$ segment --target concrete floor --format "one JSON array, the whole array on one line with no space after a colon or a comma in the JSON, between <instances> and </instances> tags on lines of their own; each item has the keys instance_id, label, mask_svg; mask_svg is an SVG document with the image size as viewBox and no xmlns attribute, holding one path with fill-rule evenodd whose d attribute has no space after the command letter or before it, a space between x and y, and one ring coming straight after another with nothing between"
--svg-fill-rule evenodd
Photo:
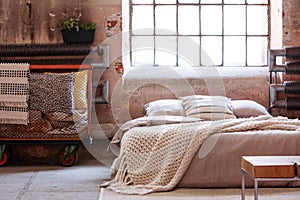
<instances>
[{"instance_id":1,"label":"concrete floor","mask_svg":"<svg viewBox=\"0 0 300 200\"><path fill-rule=\"evenodd\" d=\"M35 159L30 163L30 157L26 157L28 162L24 163L12 159L6 166L0 168L0 200L79 200L98 200L100 191L99 187L103 180L109 179L110 171L109 165L112 161L114 157L106 151L106 145L97 145L97 152L104 154L101 159L97 158L97 159L90 155L86 156L88 152L82 152L85 150L81 150L77 164L71 167L63 167L53 162L46 163L43 159L41 163Z\"/></svg>"}]
</instances>

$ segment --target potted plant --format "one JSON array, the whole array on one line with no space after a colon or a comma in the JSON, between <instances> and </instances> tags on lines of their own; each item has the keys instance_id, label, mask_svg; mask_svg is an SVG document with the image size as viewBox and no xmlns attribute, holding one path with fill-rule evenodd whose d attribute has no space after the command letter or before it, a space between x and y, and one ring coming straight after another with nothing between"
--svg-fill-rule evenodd
<instances>
[{"instance_id":1,"label":"potted plant","mask_svg":"<svg viewBox=\"0 0 300 200\"><path fill-rule=\"evenodd\" d=\"M96 28L96 23L91 22L83 23L80 20L80 14L77 18L73 17L65 17L65 19L57 24L61 29L64 42L69 43L92 43L94 39L94 35Z\"/></svg>"}]
</instances>

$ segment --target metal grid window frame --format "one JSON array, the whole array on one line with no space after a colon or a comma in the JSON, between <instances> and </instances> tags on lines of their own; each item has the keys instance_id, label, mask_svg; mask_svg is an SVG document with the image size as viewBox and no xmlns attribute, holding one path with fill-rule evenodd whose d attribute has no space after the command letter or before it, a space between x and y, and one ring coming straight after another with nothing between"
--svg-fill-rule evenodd
<instances>
[{"instance_id":1,"label":"metal grid window frame","mask_svg":"<svg viewBox=\"0 0 300 200\"><path fill-rule=\"evenodd\" d=\"M224 3L224 0L222 0L222 3L201 3L201 0L199 0L199 3L180 3L179 0L176 0L176 3L171 4L155 3L155 0L151 3L133 3L134 0L129 0L129 26L130 34L129 32L130 55L130 62L131 66L135 66L132 61L133 57L132 52L133 48L132 39L133 37L148 36L154 38L160 36L176 36L176 62L175 66L179 66L178 58L179 54L178 39L180 37L189 37L194 36L199 37L199 45L202 41L202 37L213 36L217 37L221 37L222 41L222 59L221 64L215 66L224 66L224 37L245 37L245 65L241 66L252 66L248 64L248 58L247 54L248 44L248 39L252 37L262 37L267 39L267 50L270 46L270 0L267 1L267 3L261 3L251 4L247 3L247 0L243 0L245 3ZM178 10L179 6L199 6L199 35L183 35L179 33L178 22ZM212 35L214 34L201 34L201 10L202 6L222 6L222 34ZM245 6L245 34L224 34L224 6ZM156 34L156 24L155 11L157 6L169 6L174 4L176 7L176 33L168 35L169 34ZM133 17L133 6L148 6L153 5L153 34L137 34L133 33L132 23ZM256 35L248 34L247 31L248 18L247 14L249 6L262 6L267 8L267 34L260 34ZM154 40L153 63L148 63L154 66L159 66L156 62L156 49L155 38ZM199 53L200 66L202 66L201 53L201 45L199 47L200 55ZM258 66L267 66L267 63L263 64ZM267 52L264 53L267 55Z\"/></svg>"}]
</instances>

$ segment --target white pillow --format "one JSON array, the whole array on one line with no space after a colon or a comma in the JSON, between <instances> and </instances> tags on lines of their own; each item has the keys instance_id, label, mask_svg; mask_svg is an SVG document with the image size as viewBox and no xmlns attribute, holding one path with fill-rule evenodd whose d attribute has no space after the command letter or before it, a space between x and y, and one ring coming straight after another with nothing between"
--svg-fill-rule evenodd
<instances>
[{"instance_id":1,"label":"white pillow","mask_svg":"<svg viewBox=\"0 0 300 200\"><path fill-rule=\"evenodd\" d=\"M236 117L241 118L256 117L262 115L270 115L270 114L264 106L254 101L250 100L232 100L233 112Z\"/></svg>"},{"instance_id":2,"label":"white pillow","mask_svg":"<svg viewBox=\"0 0 300 200\"><path fill-rule=\"evenodd\" d=\"M181 116L185 116L185 112L182 105L182 101L177 99L161 99L163 100L159 100L153 101L144 105L144 107L146 111L146 115L149 116L159 116L164 115Z\"/></svg>"}]
</instances>

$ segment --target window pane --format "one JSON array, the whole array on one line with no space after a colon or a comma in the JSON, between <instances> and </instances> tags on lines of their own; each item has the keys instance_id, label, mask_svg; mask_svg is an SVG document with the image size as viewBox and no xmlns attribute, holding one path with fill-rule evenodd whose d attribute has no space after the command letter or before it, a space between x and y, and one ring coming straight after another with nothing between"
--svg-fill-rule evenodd
<instances>
[{"instance_id":1,"label":"window pane","mask_svg":"<svg viewBox=\"0 0 300 200\"><path fill-rule=\"evenodd\" d=\"M248 37L247 44L247 59L248 65L267 65L267 47L268 42L266 37Z\"/></svg>"},{"instance_id":2,"label":"window pane","mask_svg":"<svg viewBox=\"0 0 300 200\"><path fill-rule=\"evenodd\" d=\"M153 0L132 0L132 3L135 4L152 4L153 2Z\"/></svg>"},{"instance_id":3,"label":"window pane","mask_svg":"<svg viewBox=\"0 0 300 200\"><path fill-rule=\"evenodd\" d=\"M182 36L184 37L178 37L178 54L179 58L178 63L179 66L199 66L200 64L200 37L186 37Z\"/></svg>"},{"instance_id":4,"label":"window pane","mask_svg":"<svg viewBox=\"0 0 300 200\"><path fill-rule=\"evenodd\" d=\"M248 35L264 35L268 34L268 20L267 7L265 6L248 6L247 17L247 31Z\"/></svg>"},{"instance_id":5,"label":"window pane","mask_svg":"<svg viewBox=\"0 0 300 200\"><path fill-rule=\"evenodd\" d=\"M201 0L201 4L221 4L222 2L222 0Z\"/></svg>"},{"instance_id":6,"label":"window pane","mask_svg":"<svg viewBox=\"0 0 300 200\"><path fill-rule=\"evenodd\" d=\"M142 66L146 65L153 64L154 60L154 38L151 36L133 36L132 39L132 64L135 66Z\"/></svg>"},{"instance_id":7,"label":"window pane","mask_svg":"<svg viewBox=\"0 0 300 200\"><path fill-rule=\"evenodd\" d=\"M155 0L155 3L160 4L176 4L176 0Z\"/></svg>"},{"instance_id":8,"label":"window pane","mask_svg":"<svg viewBox=\"0 0 300 200\"><path fill-rule=\"evenodd\" d=\"M222 37L208 36L204 36L201 40L201 64L204 65L212 65L210 64L217 65L221 65L222 63Z\"/></svg>"},{"instance_id":9,"label":"window pane","mask_svg":"<svg viewBox=\"0 0 300 200\"><path fill-rule=\"evenodd\" d=\"M202 6L201 9L201 33L205 35L221 35L222 33L222 7L220 6Z\"/></svg>"},{"instance_id":10,"label":"window pane","mask_svg":"<svg viewBox=\"0 0 300 200\"><path fill-rule=\"evenodd\" d=\"M176 6L156 6L155 11L156 32L156 34L176 34Z\"/></svg>"},{"instance_id":11,"label":"window pane","mask_svg":"<svg viewBox=\"0 0 300 200\"><path fill-rule=\"evenodd\" d=\"M224 4L245 4L245 0L224 0Z\"/></svg>"},{"instance_id":12,"label":"window pane","mask_svg":"<svg viewBox=\"0 0 300 200\"><path fill-rule=\"evenodd\" d=\"M224 34L227 35L245 35L246 20L245 17L245 6L237 6L227 5L229 6L224 6Z\"/></svg>"},{"instance_id":13,"label":"window pane","mask_svg":"<svg viewBox=\"0 0 300 200\"><path fill-rule=\"evenodd\" d=\"M179 34L186 35L198 35L199 33L199 6L179 6L178 9L178 30Z\"/></svg>"},{"instance_id":14,"label":"window pane","mask_svg":"<svg viewBox=\"0 0 300 200\"><path fill-rule=\"evenodd\" d=\"M179 3L199 3L199 0L179 0Z\"/></svg>"},{"instance_id":15,"label":"window pane","mask_svg":"<svg viewBox=\"0 0 300 200\"><path fill-rule=\"evenodd\" d=\"M229 66L245 66L245 37L243 36L225 36L224 39L224 65Z\"/></svg>"},{"instance_id":16,"label":"window pane","mask_svg":"<svg viewBox=\"0 0 300 200\"><path fill-rule=\"evenodd\" d=\"M176 36L157 36L159 37L155 37L155 43L156 47L155 56L155 64L158 65L163 65L176 66L176 53L177 55L176 46Z\"/></svg>"},{"instance_id":17,"label":"window pane","mask_svg":"<svg viewBox=\"0 0 300 200\"><path fill-rule=\"evenodd\" d=\"M268 0L247 0L247 3L250 4L268 4Z\"/></svg>"},{"instance_id":18,"label":"window pane","mask_svg":"<svg viewBox=\"0 0 300 200\"><path fill-rule=\"evenodd\" d=\"M135 34L153 34L154 23L153 22L153 6L148 6L133 6L132 23L132 33ZM142 19L144 20L141 20Z\"/></svg>"}]
</instances>

